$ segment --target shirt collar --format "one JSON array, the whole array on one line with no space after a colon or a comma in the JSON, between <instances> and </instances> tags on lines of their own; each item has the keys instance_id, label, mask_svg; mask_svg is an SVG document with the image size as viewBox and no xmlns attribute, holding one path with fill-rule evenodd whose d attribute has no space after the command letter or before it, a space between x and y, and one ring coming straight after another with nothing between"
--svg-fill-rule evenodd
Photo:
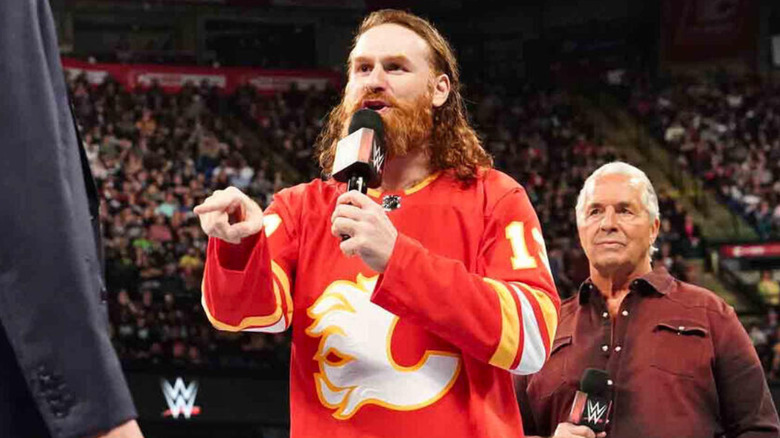
<instances>
[{"instance_id":1,"label":"shirt collar","mask_svg":"<svg viewBox=\"0 0 780 438\"><path fill-rule=\"evenodd\" d=\"M429 185L439 177L442 172L438 171L433 173L417 183L413 186L407 189L400 191L390 191L384 192L380 189L368 189L368 195L375 198L378 198L384 194L402 194L407 196L417 192L421 190Z\"/></svg>"},{"instance_id":2,"label":"shirt collar","mask_svg":"<svg viewBox=\"0 0 780 438\"><path fill-rule=\"evenodd\" d=\"M666 268L661 267L633 280L629 286L632 291L638 292L644 295L648 294L657 293L663 295L667 295L670 291L674 282L674 278L669 274ZM579 300L580 304L586 304L591 293L598 290L589 277L585 282L582 283L579 289Z\"/></svg>"}]
</instances>

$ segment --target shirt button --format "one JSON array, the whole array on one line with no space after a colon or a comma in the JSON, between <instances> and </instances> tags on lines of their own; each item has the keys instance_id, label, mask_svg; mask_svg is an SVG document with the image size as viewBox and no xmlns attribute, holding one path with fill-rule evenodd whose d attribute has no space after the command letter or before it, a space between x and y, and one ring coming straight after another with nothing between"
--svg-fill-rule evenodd
<instances>
[{"instance_id":1,"label":"shirt button","mask_svg":"<svg viewBox=\"0 0 780 438\"><path fill-rule=\"evenodd\" d=\"M602 317L605 319L609 317L609 316L608 312L604 311L606 312L603 312Z\"/></svg>"},{"instance_id":2,"label":"shirt button","mask_svg":"<svg viewBox=\"0 0 780 438\"><path fill-rule=\"evenodd\" d=\"M607 381L607 385L610 386L612 386L614 384L613 380L609 379Z\"/></svg>"},{"instance_id":3,"label":"shirt button","mask_svg":"<svg viewBox=\"0 0 780 438\"><path fill-rule=\"evenodd\" d=\"M622 348L621 346L616 346L615 348L615 352L620 352Z\"/></svg>"},{"instance_id":4,"label":"shirt button","mask_svg":"<svg viewBox=\"0 0 780 438\"><path fill-rule=\"evenodd\" d=\"M606 352L607 350L608 352L609 346L605 344L605 345L602 346L602 351Z\"/></svg>"},{"instance_id":5,"label":"shirt button","mask_svg":"<svg viewBox=\"0 0 780 438\"><path fill-rule=\"evenodd\" d=\"M621 314L624 316L628 316L629 312L627 310L623 310Z\"/></svg>"}]
</instances>

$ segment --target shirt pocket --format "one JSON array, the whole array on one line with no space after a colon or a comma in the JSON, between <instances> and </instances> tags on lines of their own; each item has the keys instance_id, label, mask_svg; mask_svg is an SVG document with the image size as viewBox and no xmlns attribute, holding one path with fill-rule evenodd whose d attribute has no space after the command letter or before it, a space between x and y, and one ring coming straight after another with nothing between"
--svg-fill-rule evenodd
<instances>
[{"instance_id":1,"label":"shirt pocket","mask_svg":"<svg viewBox=\"0 0 780 438\"><path fill-rule=\"evenodd\" d=\"M529 393L533 393L545 398L549 397L553 394L561 387L566 384L566 354L572 342L572 335L560 336L555 338L551 349L550 356L540 372L533 377L529 386Z\"/></svg>"},{"instance_id":2,"label":"shirt pocket","mask_svg":"<svg viewBox=\"0 0 780 438\"><path fill-rule=\"evenodd\" d=\"M699 375L703 367L709 367L708 346L710 342L710 334L708 329L701 323L689 320L676 319L658 322L653 328L652 339L653 348L650 365L656 369L682 377L692 379Z\"/></svg>"}]
</instances>

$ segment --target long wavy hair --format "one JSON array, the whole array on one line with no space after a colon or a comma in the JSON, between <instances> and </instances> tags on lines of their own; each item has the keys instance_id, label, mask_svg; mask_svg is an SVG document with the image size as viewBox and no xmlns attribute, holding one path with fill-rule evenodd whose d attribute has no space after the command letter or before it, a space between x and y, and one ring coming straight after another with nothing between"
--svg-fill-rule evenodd
<instances>
[{"instance_id":1,"label":"long wavy hair","mask_svg":"<svg viewBox=\"0 0 780 438\"><path fill-rule=\"evenodd\" d=\"M372 13L363 20L353 41L352 51L361 36L371 28L384 24L396 24L410 29L426 41L430 49L430 65L436 75L445 74L450 78L450 93L445 103L439 107L433 107L433 124L428 151L431 170L436 171L452 169L456 177L463 182L469 182L478 176L480 168L488 168L493 166L492 157L483 149L476 133L469 123L462 97L458 66L451 46L431 23L410 13L398 10L384 9ZM323 173L327 175L331 174L335 153L336 142L344 135L344 124L349 114L342 94L342 101L327 115L327 121L316 142L316 150Z\"/></svg>"}]
</instances>

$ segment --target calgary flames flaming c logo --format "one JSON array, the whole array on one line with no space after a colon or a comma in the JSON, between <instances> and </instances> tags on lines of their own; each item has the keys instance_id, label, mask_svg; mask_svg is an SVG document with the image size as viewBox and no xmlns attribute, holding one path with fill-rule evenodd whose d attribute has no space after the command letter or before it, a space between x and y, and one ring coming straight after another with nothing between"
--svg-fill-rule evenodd
<instances>
[{"instance_id":1,"label":"calgary flames flaming c logo","mask_svg":"<svg viewBox=\"0 0 780 438\"><path fill-rule=\"evenodd\" d=\"M461 358L455 353L435 351L427 351L416 365L410 367L400 366L394 361L391 350L391 339L398 317L371 302L370 298L378 277L367 278L359 274L356 282L338 281L332 283L308 310L308 315L315 321L305 331L311 337L321 337L318 350L314 357L319 364L319 372L314 375L316 387L321 403L328 408L336 410L332 416L343 421L353 416L364 404L374 404L388 409L406 411L419 409L431 405L445 395L455 382L461 367Z\"/></svg>"}]
</instances>

